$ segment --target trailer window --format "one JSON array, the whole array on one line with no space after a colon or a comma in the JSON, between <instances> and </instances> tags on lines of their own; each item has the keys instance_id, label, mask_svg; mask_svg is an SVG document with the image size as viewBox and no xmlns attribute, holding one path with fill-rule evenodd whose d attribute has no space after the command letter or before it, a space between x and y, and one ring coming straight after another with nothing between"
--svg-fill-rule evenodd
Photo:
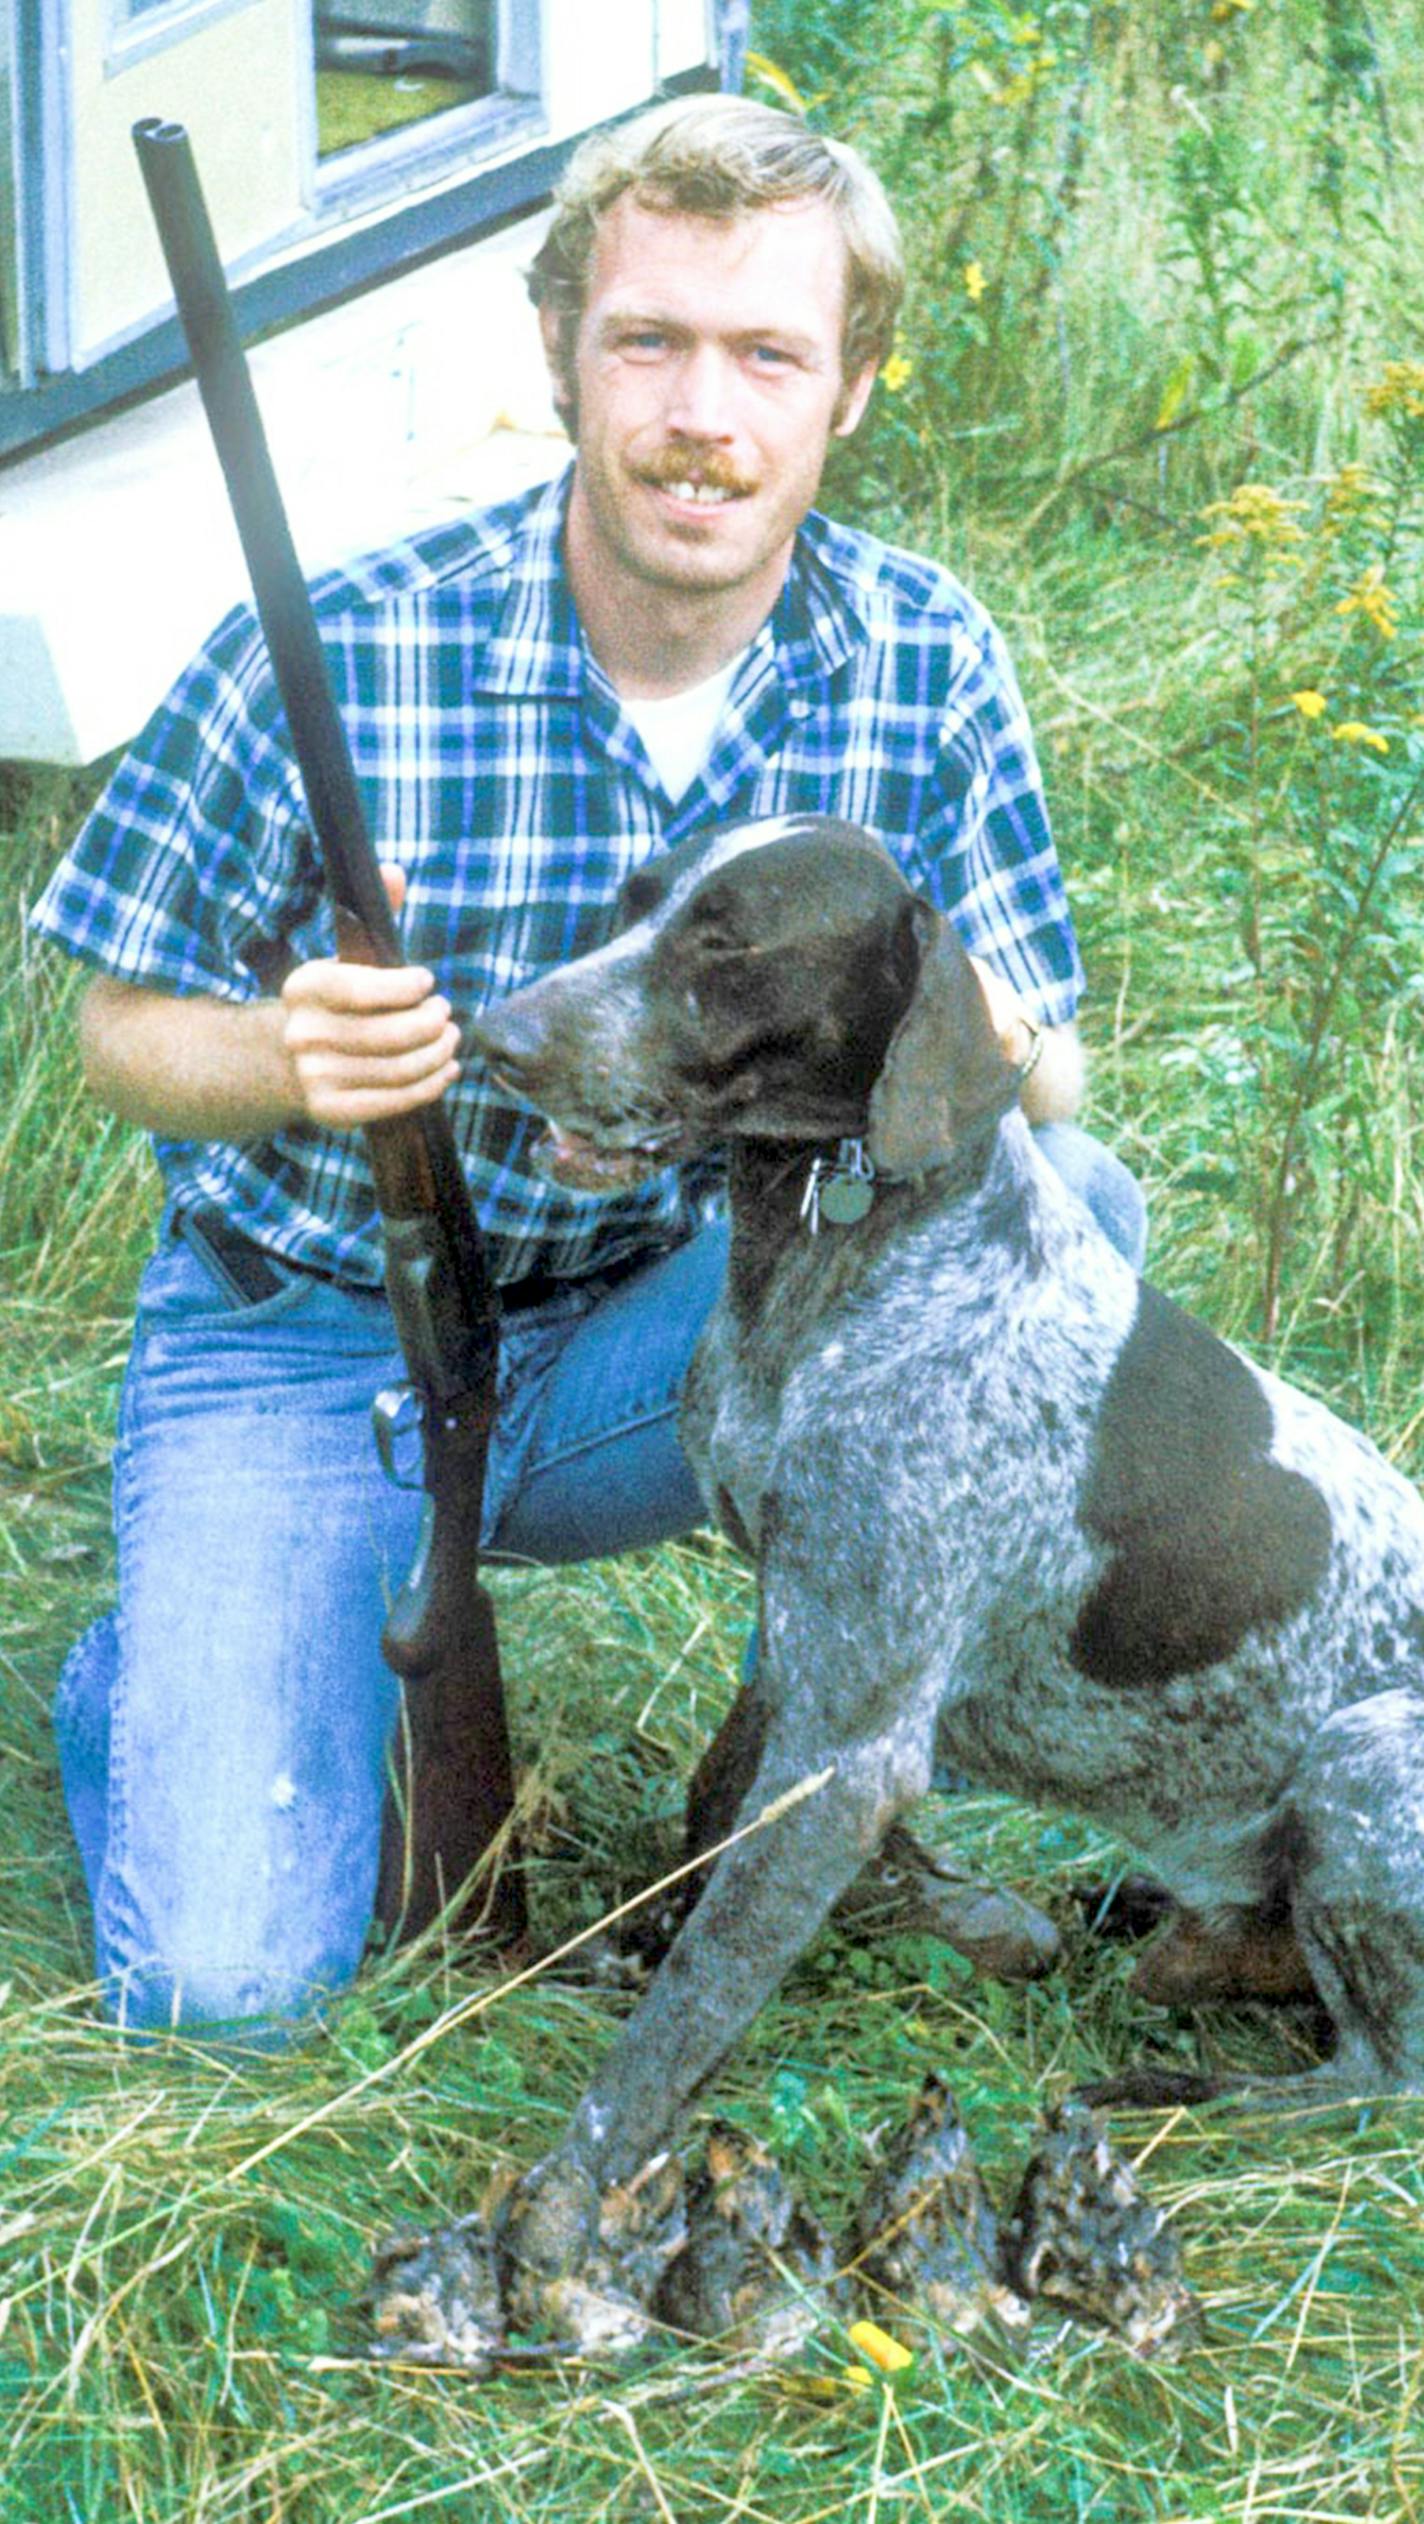
<instances>
[{"instance_id":1,"label":"trailer window","mask_svg":"<svg viewBox=\"0 0 1424 2524\"><path fill-rule=\"evenodd\" d=\"M325 160L383 134L491 95L497 77L495 0L313 0L313 30L316 74L318 155Z\"/></svg>"}]
</instances>

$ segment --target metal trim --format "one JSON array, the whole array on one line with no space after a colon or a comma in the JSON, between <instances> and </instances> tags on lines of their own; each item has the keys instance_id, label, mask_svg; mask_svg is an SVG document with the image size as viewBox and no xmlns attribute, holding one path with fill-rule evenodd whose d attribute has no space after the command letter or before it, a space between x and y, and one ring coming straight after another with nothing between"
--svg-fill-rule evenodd
<instances>
[{"instance_id":1,"label":"metal trim","mask_svg":"<svg viewBox=\"0 0 1424 2524\"><path fill-rule=\"evenodd\" d=\"M424 202L396 207L389 219L326 240L311 251L255 277L233 292L241 334L246 341L294 317L309 314L534 209L550 193L573 144L563 144L535 152ZM176 316L170 316L84 370L67 372L0 400L0 459L27 450L109 407L177 379L188 369L187 355Z\"/></svg>"},{"instance_id":2,"label":"metal trim","mask_svg":"<svg viewBox=\"0 0 1424 2524\"><path fill-rule=\"evenodd\" d=\"M183 40L220 19L252 5L254 0L175 0L133 16L127 13L123 0L106 0L104 13L103 62L105 77L115 75Z\"/></svg>"},{"instance_id":3,"label":"metal trim","mask_svg":"<svg viewBox=\"0 0 1424 2524\"><path fill-rule=\"evenodd\" d=\"M17 14L7 0L0 0L0 397L17 390L24 371L25 345L25 308L21 245L21 166L19 142L18 81L15 58L18 40Z\"/></svg>"}]
</instances>

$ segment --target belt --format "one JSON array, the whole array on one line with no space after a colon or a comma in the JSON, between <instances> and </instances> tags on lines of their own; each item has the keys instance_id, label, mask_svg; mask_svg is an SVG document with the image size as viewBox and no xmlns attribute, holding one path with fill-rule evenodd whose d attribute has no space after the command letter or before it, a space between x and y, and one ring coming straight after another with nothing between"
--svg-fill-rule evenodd
<instances>
[{"instance_id":1,"label":"belt","mask_svg":"<svg viewBox=\"0 0 1424 2524\"><path fill-rule=\"evenodd\" d=\"M288 1273L295 1271L336 1284L335 1275L317 1265L273 1256L260 1244L237 1229L219 1208L207 1204L183 1210L174 1217L172 1232L195 1248L223 1286L243 1305L260 1304L278 1294L288 1283ZM507 1316L536 1308L567 1291L572 1282L550 1274L533 1273L497 1288L500 1313ZM602 1286L608 1287L657 1258L647 1251L618 1258L595 1274Z\"/></svg>"}]
</instances>

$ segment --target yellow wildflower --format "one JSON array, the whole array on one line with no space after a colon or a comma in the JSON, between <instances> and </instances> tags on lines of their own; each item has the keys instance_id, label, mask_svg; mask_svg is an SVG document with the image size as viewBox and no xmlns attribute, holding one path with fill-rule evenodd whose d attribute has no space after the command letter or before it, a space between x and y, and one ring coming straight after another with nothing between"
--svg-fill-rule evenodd
<instances>
[{"instance_id":1,"label":"yellow wildflower","mask_svg":"<svg viewBox=\"0 0 1424 2524\"><path fill-rule=\"evenodd\" d=\"M1356 460L1341 464L1329 479L1327 494L1327 512L1351 511L1379 496L1380 486L1363 463Z\"/></svg>"},{"instance_id":2,"label":"yellow wildflower","mask_svg":"<svg viewBox=\"0 0 1424 2524\"><path fill-rule=\"evenodd\" d=\"M1383 563L1376 562L1366 569L1351 591L1335 608L1340 617L1357 615L1366 620L1382 639L1392 640L1398 631L1398 599L1385 581Z\"/></svg>"},{"instance_id":3,"label":"yellow wildflower","mask_svg":"<svg viewBox=\"0 0 1424 2524\"><path fill-rule=\"evenodd\" d=\"M1365 394L1365 410L1372 417L1387 417L1398 414L1411 419L1424 419L1424 362L1393 361L1386 364L1381 376Z\"/></svg>"},{"instance_id":4,"label":"yellow wildflower","mask_svg":"<svg viewBox=\"0 0 1424 2524\"><path fill-rule=\"evenodd\" d=\"M1358 720L1348 720L1335 725L1330 732L1334 741L1367 747L1382 755L1389 751L1389 741L1381 732Z\"/></svg>"},{"instance_id":5,"label":"yellow wildflower","mask_svg":"<svg viewBox=\"0 0 1424 2524\"><path fill-rule=\"evenodd\" d=\"M987 287L987 279L981 265L976 261L970 261L964 268L964 284L967 295L976 304L982 299Z\"/></svg>"},{"instance_id":6,"label":"yellow wildflower","mask_svg":"<svg viewBox=\"0 0 1424 2524\"><path fill-rule=\"evenodd\" d=\"M748 51L745 60L746 70L770 89L789 110L804 120L820 104L826 101L824 92L810 97L803 95L787 72L771 58L757 51Z\"/></svg>"},{"instance_id":7,"label":"yellow wildflower","mask_svg":"<svg viewBox=\"0 0 1424 2524\"><path fill-rule=\"evenodd\" d=\"M1226 500L1213 502L1202 512L1206 519L1217 521L1205 540L1209 547L1239 553L1253 545L1281 551L1304 540L1297 519L1304 509L1304 502L1288 500L1268 484L1242 483Z\"/></svg>"},{"instance_id":8,"label":"yellow wildflower","mask_svg":"<svg viewBox=\"0 0 1424 2524\"><path fill-rule=\"evenodd\" d=\"M897 352L887 359L880 372L880 378L887 392L893 394L901 391L913 373L913 360Z\"/></svg>"},{"instance_id":9,"label":"yellow wildflower","mask_svg":"<svg viewBox=\"0 0 1424 2524\"><path fill-rule=\"evenodd\" d=\"M1290 699L1302 716L1310 721L1318 720L1325 712L1327 705L1325 696L1313 688L1304 688L1291 693Z\"/></svg>"}]
</instances>

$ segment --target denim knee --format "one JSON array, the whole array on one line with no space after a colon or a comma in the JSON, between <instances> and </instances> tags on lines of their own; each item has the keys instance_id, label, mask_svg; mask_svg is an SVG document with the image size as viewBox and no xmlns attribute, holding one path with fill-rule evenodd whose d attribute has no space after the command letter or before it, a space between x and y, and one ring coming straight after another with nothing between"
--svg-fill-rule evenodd
<instances>
[{"instance_id":1,"label":"denim knee","mask_svg":"<svg viewBox=\"0 0 1424 2524\"><path fill-rule=\"evenodd\" d=\"M187 1969L172 1959L119 1966L103 1972L103 1936L99 1941L101 1972L100 1994L105 2015L123 2031L149 2036L175 2032L201 2041L205 2047L246 2052L275 2052L290 2049L318 2032L324 2011L339 1988L327 1980L311 1980L291 1971L272 1968L263 1973L241 1964L227 1968L202 1952Z\"/></svg>"},{"instance_id":2,"label":"denim knee","mask_svg":"<svg viewBox=\"0 0 1424 2524\"><path fill-rule=\"evenodd\" d=\"M144 2033L178 2031L208 2042L254 2050L284 2049L316 2029L329 2001L356 1977L365 1936L355 1925L314 1945L299 1912L285 1941L278 1928L269 1934L264 1952L240 1951L200 1897L172 1901L158 1925L143 1917L119 1871L108 1870L95 1909L95 1953L104 2014L124 2029Z\"/></svg>"}]
</instances>

